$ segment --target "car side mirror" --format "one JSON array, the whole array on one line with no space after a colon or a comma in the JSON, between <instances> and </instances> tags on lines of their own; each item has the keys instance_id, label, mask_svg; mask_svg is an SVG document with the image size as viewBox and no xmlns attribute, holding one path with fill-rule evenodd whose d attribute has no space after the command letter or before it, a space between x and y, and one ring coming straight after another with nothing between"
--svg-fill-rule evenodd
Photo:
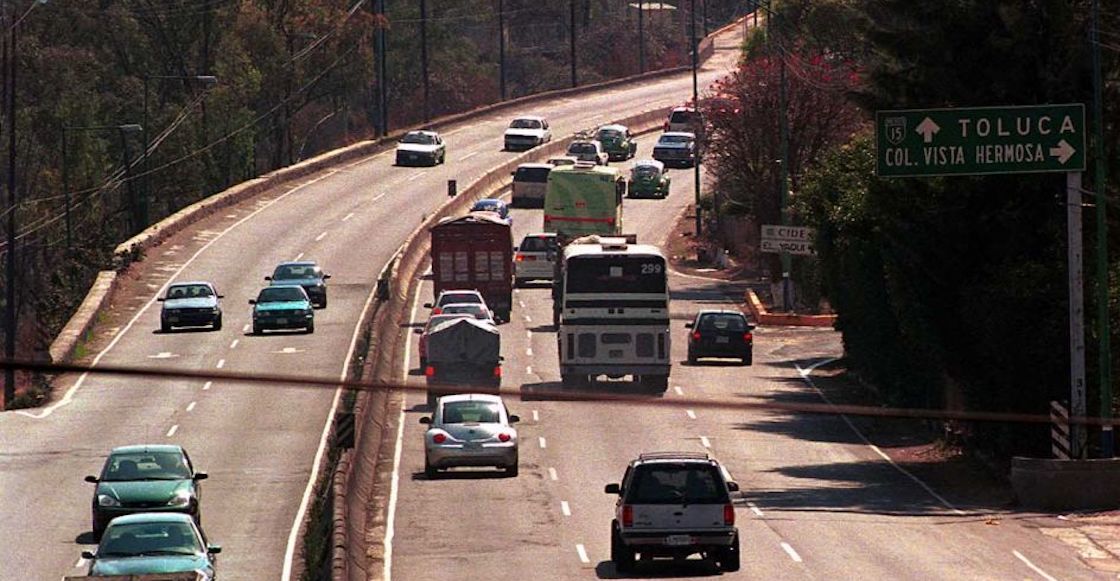
<instances>
[{"instance_id":1,"label":"car side mirror","mask_svg":"<svg viewBox=\"0 0 1120 581\"><path fill-rule=\"evenodd\" d=\"M324 274L322 278L325 279L330 279L331 277L331 275L329 274Z\"/></svg>"},{"instance_id":2,"label":"car side mirror","mask_svg":"<svg viewBox=\"0 0 1120 581\"><path fill-rule=\"evenodd\" d=\"M423 333L423 329L419 328L417 328L413 330L414 334L422 335Z\"/></svg>"},{"instance_id":3,"label":"car side mirror","mask_svg":"<svg viewBox=\"0 0 1120 581\"><path fill-rule=\"evenodd\" d=\"M431 309L435 307L434 306L432 303L424 303L423 306L425 308Z\"/></svg>"},{"instance_id":4,"label":"car side mirror","mask_svg":"<svg viewBox=\"0 0 1120 581\"><path fill-rule=\"evenodd\" d=\"M86 550L81 552L81 557L88 560L90 559L94 559L95 555L93 551Z\"/></svg>"},{"instance_id":5,"label":"car side mirror","mask_svg":"<svg viewBox=\"0 0 1120 581\"><path fill-rule=\"evenodd\" d=\"M208 479L209 475L205 472L200 471L195 473L193 479L197 481Z\"/></svg>"},{"instance_id":6,"label":"car side mirror","mask_svg":"<svg viewBox=\"0 0 1120 581\"><path fill-rule=\"evenodd\" d=\"M689 322L685 324L685 328L689 328L690 329L694 327L694 323L690 322Z\"/></svg>"},{"instance_id":7,"label":"car side mirror","mask_svg":"<svg viewBox=\"0 0 1120 581\"><path fill-rule=\"evenodd\" d=\"M738 492L741 490L740 489L739 485L735 482L732 481L727 483L727 487L730 492Z\"/></svg>"},{"instance_id":8,"label":"car side mirror","mask_svg":"<svg viewBox=\"0 0 1120 581\"><path fill-rule=\"evenodd\" d=\"M516 174L516 172L515 171L511 171L510 174L511 176L515 176Z\"/></svg>"},{"instance_id":9,"label":"car side mirror","mask_svg":"<svg viewBox=\"0 0 1120 581\"><path fill-rule=\"evenodd\" d=\"M514 424L512 423L517 423L521 421L519 416L517 415L510 415L508 419L509 423Z\"/></svg>"},{"instance_id":10,"label":"car side mirror","mask_svg":"<svg viewBox=\"0 0 1120 581\"><path fill-rule=\"evenodd\" d=\"M269 281L270 281L274 279L270 276L266 276L265 278L264 276L264 280Z\"/></svg>"},{"instance_id":11,"label":"car side mirror","mask_svg":"<svg viewBox=\"0 0 1120 581\"><path fill-rule=\"evenodd\" d=\"M157 300L157 302L163 302L167 299L164 297L159 297L155 300Z\"/></svg>"},{"instance_id":12,"label":"car side mirror","mask_svg":"<svg viewBox=\"0 0 1120 581\"><path fill-rule=\"evenodd\" d=\"M420 424L427 425L431 425L432 421L432 418L428 416L422 416L418 420Z\"/></svg>"},{"instance_id":13,"label":"car side mirror","mask_svg":"<svg viewBox=\"0 0 1120 581\"><path fill-rule=\"evenodd\" d=\"M87 475L84 479L85 482L92 483L98 483L99 481L98 477L93 475Z\"/></svg>"},{"instance_id":14,"label":"car side mirror","mask_svg":"<svg viewBox=\"0 0 1120 581\"><path fill-rule=\"evenodd\" d=\"M207 546L207 554L219 554L222 550L222 546L212 544Z\"/></svg>"},{"instance_id":15,"label":"car side mirror","mask_svg":"<svg viewBox=\"0 0 1120 581\"><path fill-rule=\"evenodd\" d=\"M515 252L519 250L519 246L513 246L513 251L515 251Z\"/></svg>"},{"instance_id":16,"label":"car side mirror","mask_svg":"<svg viewBox=\"0 0 1120 581\"><path fill-rule=\"evenodd\" d=\"M258 303L257 302L256 299L249 299L248 302L250 305L254 305Z\"/></svg>"},{"instance_id":17,"label":"car side mirror","mask_svg":"<svg viewBox=\"0 0 1120 581\"><path fill-rule=\"evenodd\" d=\"M617 483L613 483L605 485L604 492L608 494L615 494L617 495L621 493L620 485Z\"/></svg>"}]
</instances>

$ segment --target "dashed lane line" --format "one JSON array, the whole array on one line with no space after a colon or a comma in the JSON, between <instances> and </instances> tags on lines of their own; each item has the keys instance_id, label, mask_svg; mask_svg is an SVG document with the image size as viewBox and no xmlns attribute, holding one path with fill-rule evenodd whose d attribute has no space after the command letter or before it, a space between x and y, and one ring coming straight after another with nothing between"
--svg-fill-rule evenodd
<instances>
[{"instance_id":1,"label":"dashed lane line","mask_svg":"<svg viewBox=\"0 0 1120 581\"><path fill-rule=\"evenodd\" d=\"M220 369L224 368L226 360L225 359L221 359L217 362L216 369Z\"/></svg>"},{"instance_id":2,"label":"dashed lane line","mask_svg":"<svg viewBox=\"0 0 1120 581\"><path fill-rule=\"evenodd\" d=\"M326 230L319 235L315 238L315 242L318 242L322 240L329 234Z\"/></svg>"},{"instance_id":3,"label":"dashed lane line","mask_svg":"<svg viewBox=\"0 0 1120 581\"><path fill-rule=\"evenodd\" d=\"M694 420L698 419L694 411L690 409L688 409L687 411L686 409L686 414L690 419Z\"/></svg>"},{"instance_id":4,"label":"dashed lane line","mask_svg":"<svg viewBox=\"0 0 1120 581\"><path fill-rule=\"evenodd\" d=\"M558 481L558 474L555 468L549 466L548 471L550 479L550 480L554 481Z\"/></svg>"},{"instance_id":5,"label":"dashed lane line","mask_svg":"<svg viewBox=\"0 0 1120 581\"><path fill-rule=\"evenodd\" d=\"M793 561L799 563L803 561L801 557L793 547L787 542L782 541L780 544L782 548Z\"/></svg>"},{"instance_id":6,"label":"dashed lane line","mask_svg":"<svg viewBox=\"0 0 1120 581\"><path fill-rule=\"evenodd\" d=\"M566 501L561 501L561 511L564 516L570 517L572 515L569 503Z\"/></svg>"},{"instance_id":7,"label":"dashed lane line","mask_svg":"<svg viewBox=\"0 0 1120 581\"><path fill-rule=\"evenodd\" d=\"M197 401L191 401L186 408L186 412L192 412L195 407L196 407L197 403Z\"/></svg>"},{"instance_id":8,"label":"dashed lane line","mask_svg":"<svg viewBox=\"0 0 1120 581\"><path fill-rule=\"evenodd\" d=\"M171 426L171 427L166 434L166 437L172 437L177 431L179 427L179 425L178 424Z\"/></svg>"},{"instance_id":9,"label":"dashed lane line","mask_svg":"<svg viewBox=\"0 0 1120 581\"><path fill-rule=\"evenodd\" d=\"M212 381L208 381L206 382L205 382L202 388L202 390L206 391L210 390L211 387L213 382Z\"/></svg>"},{"instance_id":10,"label":"dashed lane line","mask_svg":"<svg viewBox=\"0 0 1120 581\"><path fill-rule=\"evenodd\" d=\"M711 443L708 437L704 436L700 436L700 441L704 448L709 448L711 447Z\"/></svg>"},{"instance_id":11,"label":"dashed lane line","mask_svg":"<svg viewBox=\"0 0 1120 581\"><path fill-rule=\"evenodd\" d=\"M582 544L576 544L576 550L578 555L581 562L585 564L589 564L590 562L585 546Z\"/></svg>"},{"instance_id":12,"label":"dashed lane line","mask_svg":"<svg viewBox=\"0 0 1120 581\"><path fill-rule=\"evenodd\" d=\"M1042 569L1033 563L1017 550L1013 550L1012 552L1014 556L1022 562L1029 568L1047 581L1057 581L1057 579L1047 573Z\"/></svg>"},{"instance_id":13,"label":"dashed lane line","mask_svg":"<svg viewBox=\"0 0 1120 581\"><path fill-rule=\"evenodd\" d=\"M529 348L526 348L526 356L531 357L533 356L533 351L531 347L527 347Z\"/></svg>"},{"instance_id":14,"label":"dashed lane line","mask_svg":"<svg viewBox=\"0 0 1120 581\"><path fill-rule=\"evenodd\" d=\"M293 260L295 261L299 261L300 260L304 257L305 253L304 252L300 252L295 256Z\"/></svg>"},{"instance_id":15,"label":"dashed lane line","mask_svg":"<svg viewBox=\"0 0 1120 581\"><path fill-rule=\"evenodd\" d=\"M463 161L472 157L478 154L480 152L478 151L474 151L458 158L456 161Z\"/></svg>"},{"instance_id":16,"label":"dashed lane line","mask_svg":"<svg viewBox=\"0 0 1120 581\"><path fill-rule=\"evenodd\" d=\"M239 343L239 339L234 339L231 343L229 347L231 349L232 349L236 348Z\"/></svg>"},{"instance_id":17,"label":"dashed lane line","mask_svg":"<svg viewBox=\"0 0 1120 581\"><path fill-rule=\"evenodd\" d=\"M534 421L539 421L539 411L535 409L533 409L531 413Z\"/></svg>"},{"instance_id":18,"label":"dashed lane line","mask_svg":"<svg viewBox=\"0 0 1120 581\"><path fill-rule=\"evenodd\" d=\"M764 516L763 512L757 507L757 505L752 502L748 502L747 505L750 510L757 516L762 517Z\"/></svg>"},{"instance_id":19,"label":"dashed lane line","mask_svg":"<svg viewBox=\"0 0 1120 581\"><path fill-rule=\"evenodd\" d=\"M678 395L682 396L685 394L680 386L674 386L674 390Z\"/></svg>"},{"instance_id":20,"label":"dashed lane line","mask_svg":"<svg viewBox=\"0 0 1120 581\"><path fill-rule=\"evenodd\" d=\"M353 211L347 214L347 215L343 217L341 221L345 222L349 220L356 215Z\"/></svg>"},{"instance_id":21,"label":"dashed lane line","mask_svg":"<svg viewBox=\"0 0 1120 581\"><path fill-rule=\"evenodd\" d=\"M538 440L540 448L544 449L547 448L547 444L546 439L542 436L538 438Z\"/></svg>"}]
</instances>

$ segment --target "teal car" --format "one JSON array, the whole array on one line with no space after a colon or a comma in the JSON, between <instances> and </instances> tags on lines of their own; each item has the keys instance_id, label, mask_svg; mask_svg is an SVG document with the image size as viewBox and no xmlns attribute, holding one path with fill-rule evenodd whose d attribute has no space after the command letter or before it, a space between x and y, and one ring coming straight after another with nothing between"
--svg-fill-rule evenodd
<instances>
[{"instance_id":1,"label":"teal car","mask_svg":"<svg viewBox=\"0 0 1120 581\"><path fill-rule=\"evenodd\" d=\"M90 561L87 576L122 576L152 574L197 573L201 579L210 580L215 578L216 555L221 552L221 546L209 544L201 530L188 515L168 513L142 513L115 518L109 525L96 551L84 551L81 556Z\"/></svg>"},{"instance_id":2,"label":"teal car","mask_svg":"<svg viewBox=\"0 0 1120 581\"><path fill-rule=\"evenodd\" d=\"M199 482L209 476L204 472L196 471L186 451L178 445L134 445L114 448L106 460L99 476L88 475L85 480L96 485L92 501L92 530L95 538L99 538L109 523L116 517L141 512L174 512L187 514L200 523L201 518Z\"/></svg>"},{"instance_id":3,"label":"teal car","mask_svg":"<svg viewBox=\"0 0 1120 581\"><path fill-rule=\"evenodd\" d=\"M671 181L662 162L655 160L641 160L635 163L631 171L631 179L628 196L633 198L642 197L666 198L670 192Z\"/></svg>"},{"instance_id":4,"label":"teal car","mask_svg":"<svg viewBox=\"0 0 1120 581\"><path fill-rule=\"evenodd\" d=\"M302 329L307 333L314 333L314 313L312 303L306 291L299 284L279 285L274 282L274 286L266 287L260 291L257 298L249 301L252 306L252 333L257 336L267 330L292 329Z\"/></svg>"},{"instance_id":5,"label":"teal car","mask_svg":"<svg viewBox=\"0 0 1120 581\"><path fill-rule=\"evenodd\" d=\"M637 143L626 126L613 124L603 126L599 128L594 138L600 142L608 156L609 161L620 161L632 158L636 154Z\"/></svg>"}]
</instances>

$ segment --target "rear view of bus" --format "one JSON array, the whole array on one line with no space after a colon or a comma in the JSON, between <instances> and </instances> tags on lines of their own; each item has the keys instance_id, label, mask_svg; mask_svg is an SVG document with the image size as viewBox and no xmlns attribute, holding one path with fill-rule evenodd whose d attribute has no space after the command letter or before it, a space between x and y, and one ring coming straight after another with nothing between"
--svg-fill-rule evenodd
<instances>
[{"instance_id":1,"label":"rear view of bus","mask_svg":"<svg viewBox=\"0 0 1120 581\"><path fill-rule=\"evenodd\" d=\"M667 389L670 370L669 298L665 258L656 246L631 244L624 239L591 236L575 240L564 249L558 332L561 376L565 387L585 388L601 374L615 380L627 376L646 389L662 391Z\"/></svg>"}]
</instances>

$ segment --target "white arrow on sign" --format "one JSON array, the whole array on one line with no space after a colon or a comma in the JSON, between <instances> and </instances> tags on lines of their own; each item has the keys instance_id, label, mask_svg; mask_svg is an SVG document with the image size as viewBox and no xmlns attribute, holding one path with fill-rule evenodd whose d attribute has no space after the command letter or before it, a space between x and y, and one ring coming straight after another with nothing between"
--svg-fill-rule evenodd
<instances>
[{"instance_id":1,"label":"white arrow on sign","mask_svg":"<svg viewBox=\"0 0 1120 581\"><path fill-rule=\"evenodd\" d=\"M1057 147L1050 148L1050 155L1058 158L1059 163L1064 164L1077 152L1068 142L1064 140L1060 140Z\"/></svg>"},{"instance_id":2,"label":"white arrow on sign","mask_svg":"<svg viewBox=\"0 0 1120 581\"><path fill-rule=\"evenodd\" d=\"M940 131L940 127L929 117L925 117L921 123L916 128L916 132L922 135L924 143L931 143L934 135Z\"/></svg>"}]
</instances>

